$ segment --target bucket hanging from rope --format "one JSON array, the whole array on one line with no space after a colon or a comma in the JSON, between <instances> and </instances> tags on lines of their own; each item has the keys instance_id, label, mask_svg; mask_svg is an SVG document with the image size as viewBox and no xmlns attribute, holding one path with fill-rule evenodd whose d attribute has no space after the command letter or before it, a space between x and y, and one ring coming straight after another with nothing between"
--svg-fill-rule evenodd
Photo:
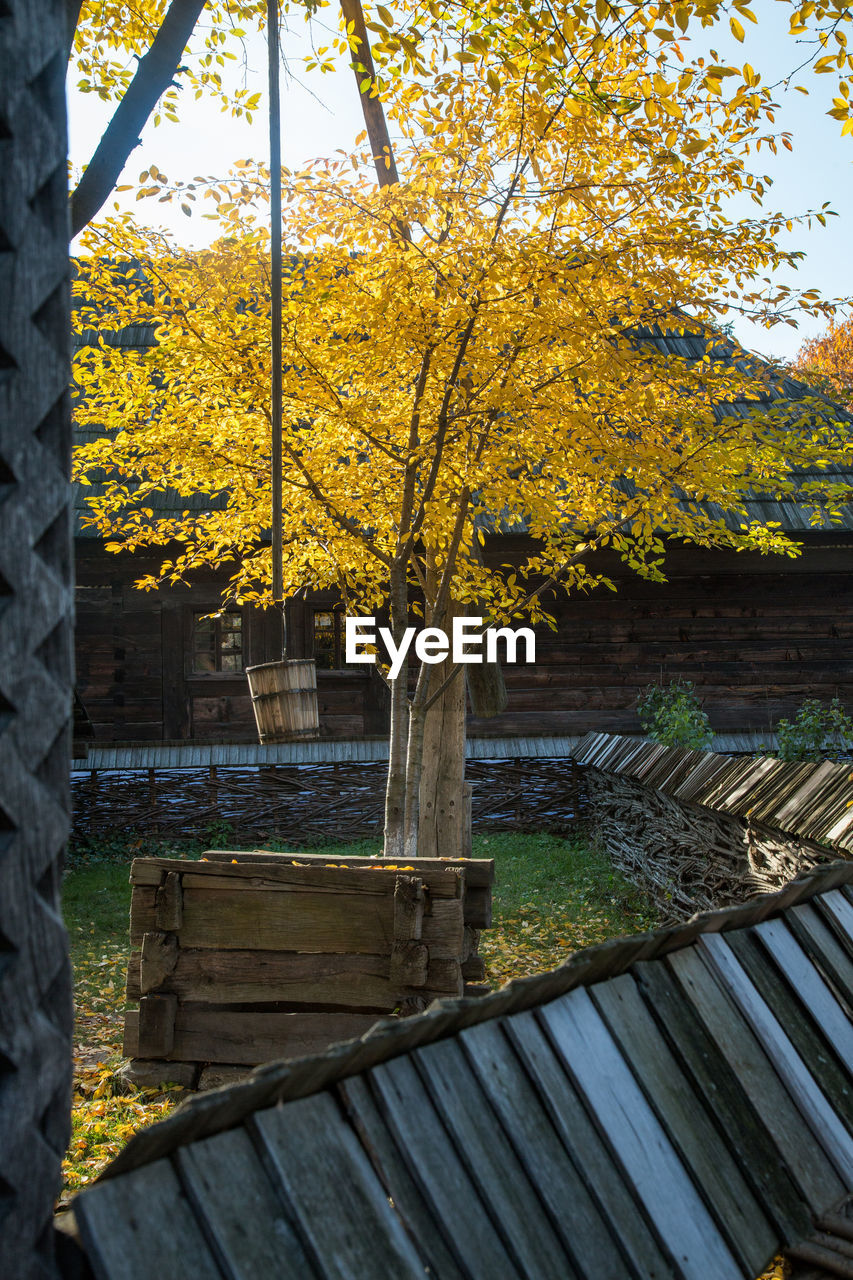
<instances>
[{"instance_id":1,"label":"bucket hanging from rope","mask_svg":"<svg viewBox=\"0 0 853 1280\"><path fill-rule=\"evenodd\" d=\"M269 93L270 179L271 389L271 487L272 499L271 544L273 605L281 619L282 660L249 667L246 671L260 743L271 743L317 739L319 732L315 661L311 659L287 660L284 615L282 545L282 356L281 155L278 50L278 0L267 0Z\"/></svg>"}]
</instances>

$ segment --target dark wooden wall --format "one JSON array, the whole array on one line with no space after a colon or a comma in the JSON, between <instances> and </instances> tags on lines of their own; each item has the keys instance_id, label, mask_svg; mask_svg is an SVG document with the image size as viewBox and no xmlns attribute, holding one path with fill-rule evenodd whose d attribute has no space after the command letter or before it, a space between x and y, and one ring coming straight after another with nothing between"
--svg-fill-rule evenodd
<instances>
[{"instance_id":1,"label":"dark wooden wall","mask_svg":"<svg viewBox=\"0 0 853 1280\"><path fill-rule=\"evenodd\" d=\"M77 647L78 739L100 742L223 741L256 741L258 737L244 673L193 673L191 665L193 615L220 608L221 594L230 576L227 570L202 574L193 585L141 592L133 584L159 566L159 559L108 554L99 542L86 538L77 543ZM385 733L387 725L387 698L382 682L366 667L358 670L318 671L318 702L323 736L350 737ZM244 666L271 661L281 656L280 621L272 611L243 608ZM330 593L314 593L309 604L297 600L288 604L289 654L293 657L310 656L310 609L333 604Z\"/></svg>"},{"instance_id":2,"label":"dark wooden wall","mask_svg":"<svg viewBox=\"0 0 853 1280\"><path fill-rule=\"evenodd\" d=\"M589 594L550 599L559 630L538 629L536 666L504 667L510 703L505 714L491 721L470 721L470 732L531 733L639 732L635 708L639 691L649 683L680 678L693 681L716 731L727 732L747 730L768 731L782 715L791 715L805 697L830 698L837 694L853 708L853 539L835 534L810 539L797 559L699 548L675 548L667 556L668 581L663 585L636 578L613 556L589 562L612 574L618 591L600 587ZM525 544L509 537L501 549L501 560L518 559Z\"/></svg>"},{"instance_id":3,"label":"dark wooden wall","mask_svg":"<svg viewBox=\"0 0 853 1280\"><path fill-rule=\"evenodd\" d=\"M635 709L639 691L651 682L679 677L694 681L716 731L770 730L780 716L792 714L805 697L838 695L853 707L853 538L814 536L797 560L692 548L673 549L668 558L669 582L659 585L630 576L615 558L598 562L612 574L619 590L550 598L559 629L538 628L535 665L504 666L510 706L498 719L469 721L470 733L504 735L581 734L593 729L620 732L639 730ZM155 566L139 557L115 557L85 538L78 554L78 690L96 741L254 741L255 729L244 675L193 675L190 668L192 614L217 607L227 571L201 577L194 586L140 593L131 584ZM349 738L386 732L388 696L372 667L356 670L317 671L322 735ZM244 610L244 640L247 665L278 657L278 624L272 613ZM310 657L312 608L333 606L330 593L314 593L305 601L290 601L288 608L289 654ZM520 559L526 548L523 538L503 538L486 551L499 562Z\"/></svg>"}]
</instances>

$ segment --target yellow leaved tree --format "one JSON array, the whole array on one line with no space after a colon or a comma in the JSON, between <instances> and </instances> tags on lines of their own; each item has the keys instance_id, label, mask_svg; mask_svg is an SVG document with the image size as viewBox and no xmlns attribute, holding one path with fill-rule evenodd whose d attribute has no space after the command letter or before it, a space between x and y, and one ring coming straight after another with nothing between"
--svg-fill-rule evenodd
<instances>
[{"instance_id":1,"label":"yellow leaved tree","mask_svg":"<svg viewBox=\"0 0 853 1280\"><path fill-rule=\"evenodd\" d=\"M839 322L831 321L827 332L824 336L810 340L803 344L796 356L794 363L797 374L842 403L853 407L853 316Z\"/></svg>"},{"instance_id":2,"label":"yellow leaved tree","mask_svg":"<svg viewBox=\"0 0 853 1280\"><path fill-rule=\"evenodd\" d=\"M425 23L409 62L386 81L386 110L398 137L399 184L377 188L369 150L284 174L284 590L337 586L351 613L377 616L386 607L397 646L417 607L425 627L444 628L452 607L474 611L488 623L547 618L546 590L585 590L601 580L590 553L610 546L638 572L660 577L666 538L787 553L795 550L777 529L749 523L740 494L744 487L792 492L791 466L849 459L849 435L820 401L775 399L774 371L731 355L714 322L735 308L776 321L822 307L815 297L767 284L764 278L794 255L776 246L782 216L761 212L761 184L749 171L757 142L772 135L772 101L760 93L724 93L701 59L671 67L659 47L645 53L631 26L602 41L592 25L575 29L569 45L507 49L505 33L455 27L455 46ZM222 238L210 249L192 252L119 216L88 231L77 283L79 327L106 335L79 356L80 418L104 430L77 458L78 476L99 481L91 518L116 550L178 543L182 550L162 564L159 581L177 581L210 564L233 564L230 598L270 603L270 373L267 172L247 165L227 180L192 183L222 225ZM392 732L386 811L386 854L399 858L416 853L425 721L442 690L433 663L423 661L392 680ZM488 529L527 529L533 549L520 565L484 564L479 548ZM223 497L208 510L166 519L146 499L162 490ZM133 354L108 344L107 331L147 321L156 326L157 347ZM745 189L756 193L756 217L737 217L730 199ZM708 503L742 514L740 531L713 517ZM696 346L656 343L660 331L703 338ZM820 496L831 506L845 496L829 479Z\"/></svg>"}]
</instances>

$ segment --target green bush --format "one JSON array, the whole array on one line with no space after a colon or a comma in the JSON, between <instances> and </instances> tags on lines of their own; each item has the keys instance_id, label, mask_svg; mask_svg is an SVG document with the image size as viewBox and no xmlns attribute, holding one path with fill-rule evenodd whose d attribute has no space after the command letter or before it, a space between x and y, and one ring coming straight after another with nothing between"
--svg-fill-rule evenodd
<instances>
[{"instance_id":1,"label":"green bush","mask_svg":"<svg viewBox=\"0 0 853 1280\"><path fill-rule=\"evenodd\" d=\"M668 686L650 685L641 691L637 705L638 716L645 733L653 740L667 746L675 746L698 750L709 747L713 734L707 715L702 708L692 682L679 680L669 682Z\"/></svg>"},{"instance_id":2,"label":"green bush","mask_svg":"<svg viewBox=\"0 0 853 1280\"><path fill-rule=\"evenodd\" d=\"M807 699L801 705L793 722L783 719L779 721L776 727L778 759L788 761L818 761L830 759L839 759L849 754L850 746L853 741L853 721L845 711L840 699L836 697L826 706L817 699Z\"/></svg>"}]
</instances>

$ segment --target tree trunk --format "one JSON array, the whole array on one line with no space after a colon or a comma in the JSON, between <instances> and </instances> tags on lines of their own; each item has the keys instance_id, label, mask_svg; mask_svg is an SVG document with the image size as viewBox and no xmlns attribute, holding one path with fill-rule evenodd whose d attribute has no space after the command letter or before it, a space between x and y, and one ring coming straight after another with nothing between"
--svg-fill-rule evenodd
<instances>
[{"instance_id":1,"label":"tree trunk","mask_svg":"<svg viewBox=\"0 0 853 1280\"><path fill-rule=\"evenodd\" d=\"M388 773L386 786L384 840L383 856L394 861L401 861L404 853L405 833L406 778L408 736L408 671L406 665L395 680L391 682L391 705ZM390 625L395 644L399 645L407 623L408 599L405 565L401 566L395 563L391 570L390 593Z\"/></svg>"},{"instance_id":2,"label":"tree trunk","mask_svg":"<svg viewBox=\"0 0 853 1280\"><path fill-rule=\"evenodd\" d=\"M52 1214L70 1127L72 1001L67 939L60 915L60 879L69 823L69 771L73 667L70 484L68 218L64 76L67 51L67 8L63 0L4 0L0 7L0 133L3 137L3 176L0 185L0 263L4 291L0 312L0 713L0 1257L2 1277L58 1277Z\"/></svg>"},{"instance_id":3,"label":"tree trunk","mask_svg":"<svg viewBox=\"0 0 853 1280\"><path fill-rule=\"evenodd\" d=\"M403 855L407 860L418 856L420 784L423 763L424 737L426 715L419 705L411 705L409 711L408 748L406 762L405 794L404 849Z\"/></svg>"},{"instance_id":4,"label":"tree trunk","mask_svg":"<svg viewBox=\"0 0 853 1280\"><path fill-rule=\"evenodd\" d=\"M424 727L422 764L419 784L418 851L420 857L464 857L466 845L466 806L464 797L465 747L466 734L465 719L466 706L464 678L460 673L428 711ZM431 684L436 690L447 677L453 665L450 657L433 669ZM450 632L454 610L449 610L444 629Z\"/></svg>"}]
</instances>

